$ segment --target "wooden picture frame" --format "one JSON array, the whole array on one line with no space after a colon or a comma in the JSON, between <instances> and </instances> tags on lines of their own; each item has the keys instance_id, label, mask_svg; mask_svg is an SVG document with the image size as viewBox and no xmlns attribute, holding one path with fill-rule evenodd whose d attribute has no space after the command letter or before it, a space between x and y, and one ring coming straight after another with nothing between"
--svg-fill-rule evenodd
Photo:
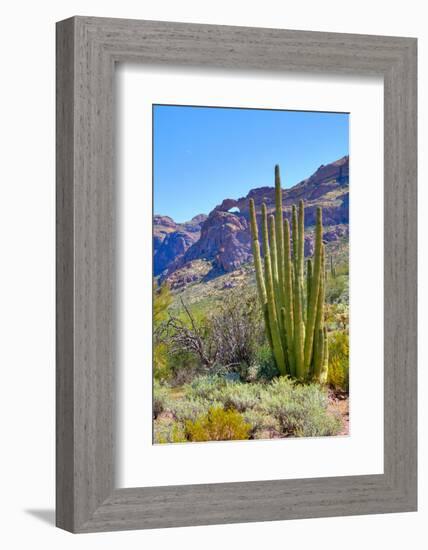
<instances>
[{"instance_id":1,"label":"wooden picture frame","mask_svg":"<svg viewBox=\"0 0 428 550\"><path fill-rule=\"evenodd\" d=\"M56 488L57 526L73 532L84 532L278 520L331 516L413 511L417 508L417 241L417 214L416 39L409 38L114 19L75 17L57 23L57 407ZM117 489L114 485L115 452L114 377L115 357L115 212L113 104L114 100L114 69L117 62L213 67L257 71L335 72L339 74L380 75L384 80L384 460L384 474L323 478Z\"/></svg>"}]
</instances>

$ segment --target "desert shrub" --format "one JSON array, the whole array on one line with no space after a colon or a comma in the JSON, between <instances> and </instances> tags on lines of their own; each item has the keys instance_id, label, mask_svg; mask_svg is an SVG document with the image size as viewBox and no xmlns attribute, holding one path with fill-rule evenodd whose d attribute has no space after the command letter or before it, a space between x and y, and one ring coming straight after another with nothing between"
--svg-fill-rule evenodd
<instances>
[{"instance_id":1,"label":"desert shrub","mask_svg":"<svg viewBox=\"0 0 428 550\"><path fill-rule=\"evenodd\" d=\"M250 365L247 369L245 373L245 381L248 382L253 383L257 381L258 379L259 368L258 365Z\"/></svg>"},{"instance_id":2,"label":"desert shrub","mask_svg":"<svg viewBox=\"0 0 428 550\"><path fill-rule=\"evenodd\" d=\"M335 278L328 278L326 286L326 303L349 303L349 281L348 277L344 275L340 275Z\"/></svg>"},{"instance_id":3,"label":"desert shrub","mask_svg":"<svg viewBox=\"0 0 428 550\"><path fill-rule=\"evenodd\" d=\"M327 383L336 389L348 392L349 390L349 337L347 331L338 331L329 335L329 362Z\"/></svg>"},{"instance_id":4,"label":"desert shrub","mask_svg":"<svg viewBox=\"0 0 428 550\"><path fill-rule=\"evenodd\" d=\"M236 372L227 371L227 372L221 374L227 382L239 382L241 379L240 373Z\"/></svg>"},{"instance_id":5,"label":"desert shrub","mask_svg":"<svg viewBox=\"0 0 428 550\"><path fill-rule=\"evenodd\" d=\"M259 347L256 352L253 363L249 369L247 377L248 381L269 381L278 376L279 376L279 372L271 351L270 346L265 344Z\"/></svg>"},{"instance_id":6,"label":"desert shrub","mask_svg":"<svg viewBox=\"0 0 428 550\"><path fill-rule=\"evenodd\" d=\"M195 398L178 400L172 404L170 410L174 415L177 420L183 423L187 421L195 421L199 417L207 414L210 407L216 404L205 399L199 398L193 397Z\"/></svg>"},{"instance_id":7,"label":"desert shrub","mask_svg":"<svg viewBox=\"0 0 428 550\"><path fill-rule=\"evenodd\" d=\"M155 378L153 388L153 415L155 419L163 412L167 410L170 402L168 388L161 385Z\"/></svg>"},{"instance_id":8,"label":"desert shrub","mask_svg":"<svg viewBox=\"0 0 428 550\"><path fill-rule=\"evenodd\" d=\"M168 368L169 376L168 381L171 386L181 386L189 383L197 376L203 372L200 363L195 355L189 352L181 351L182 352L170 353L168 359Z\"/></svg>"},{"instance_id":9,"label":"desert shrub","mask_svg":"<svg viewBox=\"0 0 428 550\"><path fill-rule=\"evenodd\" d=\"M220 366L215 372L224 376L227 380L234 381L249 381L250 377L251 377L250 372L251 366L245 362L240 362L242 363L229 365Z\"/></svg>"},{"instance_id":10,"label":"desert shrub","mask_svg":"<svg viewBox=\"0 0 428 550\"><path fill-rule=\"evenodd\" d=\"M256 384L244 383L237 381L230 381L221 376L200 376L185 388L185 395L188 400L202 400L211 403L218 402L226 409L235 409L239 412L255 407L259 401L260 386Z\"/></svg>"},{"instance_id":11,"label":"desert shrub","mask_svg":"<svg viewBox=\"0 0 428 550\"><path fill-rule=\"evenodd\" d=\"M284 399L288 399L291 394L298 385L287 376L282 376L277 378L276 378L269 383L264 386L262 390L260 395L262 403L270 396L273 397L277 396Z\"/></svg>"},{"instance_id":12,"label":"desert shrub","mask_svg":"<svg viewBox=\"0 0 428 550\"><path fill-rule=\"evenodd\" d=\"M257 439L262 438L266 435L266 431L271 431L280 432L280 426L278 420L274 417L260 410L254 409L247 409L243 414L244 420L251 426L250 433L250 438Z\"/></svg>"},{"instance_id":13,"label":"desert shrub","mask_svg":"<svg viewBox=\"0 0 428 550\"><path fill-rule=\"evenodd\" d=\"M181 297L181 308L177 315L170 313L163 334L163 338L167 341L172 354L189 354L194 356L204 370L210 372L218 363L218 358L219 352L218 343L213 336L210 324L205 317L197 318Z\"/></svg>"},{"instance_id":14,"label":"desert shrub","mask_svg":"<svg viewBox=\"0 0 428 550\"><path fill-rule=\"evenodd\" d=\"M223 377L216 375L208 375L204 376L198 376L189 384L185 388L186 399L199 398L213 402L214 401L218 401L222 389L227 385L227 381Z\"/></svg>"},{"instance_id":15,"label":"desert shrub","mask_svg":"<svg viewBox=\"0 0 428 550\"><path fill-rule=\"evenodd\" d=\"M336 276L343 275L349 276L349 262L347 261L343 261L345 262L339 263L336 267Z\"/></svg>"},{"instance_id":16,"label":"desert shrub","mask_svg":"<svg viewBox=\"0 0 428 550\"><path fill-rule=\"evenodd\" d=\"M182 426L178 423L173 421L167 422L162 422L154 421L154 432L153 437L154 443L160 444L169 443L173 443L186 442L187 440Z\"/></svg>"},{"instance_id":17,"label":"desert shrub","mask_svg":"<svg viewBox=\"0 0 428 550\"><path fill-rule=\"evenodd\" d=\"M340 303L338 304L327 304L325 310L325 321L329 330L347 330L349 323L349 308L347 304Z\"/></svg>"},{"instance_id":18,"label":"desert shrub","mask_svg":"<svg viewBox=\"0 0 428 550\"><path fill-rule=\"evenodd\" d=\"M327 409L328 397L326 390L316 384L301 385L293 383L289 378L282 377L272 382L261 394L261 409L278 420L282 433L286 436L292 436L305 437L335 435L340 431L341 425L340 419L330 414Z\"/></svg>"},{"instance_id":19,"label":"desert shrub","mask_svg":"<svg viewBox=\"0 0 428 550\"><path fill-rule=\"evenodd\" d=\"M170 354L180 356L186 360L181 364L175 360L171 361L170 367L175 378L192 357L199 363L199 371L204 371L210 373L235 371L245 376L246 370L253 361L257 350L266 340L261 309L254 289L245 288L228 291L215 307L211 308L208 315L196 315L197 309L195 305L190 306L181 299L181 306L178 311L170 312L162 334L163 338L167 342Z\"/></svg>"},{"instance_id":20,"label":"desert shrub","mask_svg":"<svg viewBox=\"0 0 428 550\"><path fill-rule=\"evenodd\" d=\"M248 439L251 427L244 419L242 415L236 411L232 410L225 410L220 407L211 407L206 415L200 417L193 422L188 420L185 424L185 430L186 436L189 441L214 441L237 440L243 440Z\"/></svg>"},{"instance_id":21,"label":"desert shrub","mask_svg":"<svg viewBox=\"0 0 428 550\"><path fill-rule=\"evenodd\" d=\"M216 344L218 354L216 359L218 364L234 368L239 372L246 369L253 362L257 349L265 340L265 333L261 309L257 297L255 289L245 288L239 288L229 291L208 318L208 328L210 336Z\"/></svg>"},{"instance_id":22,"label":"desert shrub","mask_svg":"<svg viewBox=\"0 0 428 550\"><path fill-rule=\"evenodd\" d=\"M258 385L254 384L235 382L228 382L224 387L220 389L218 396L218 400L222 403L225 409L234 409L239 412L243 412L256 406L259 402L259 396L260 390Z\"/></svg>"}]
</instances>

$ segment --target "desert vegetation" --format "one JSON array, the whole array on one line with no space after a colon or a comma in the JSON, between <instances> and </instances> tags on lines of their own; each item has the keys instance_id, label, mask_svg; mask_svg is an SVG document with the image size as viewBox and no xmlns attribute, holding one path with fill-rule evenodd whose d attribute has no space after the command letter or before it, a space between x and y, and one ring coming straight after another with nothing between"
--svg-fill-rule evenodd
<instances>
[{"instance_id":1,"label":"desert vegetation","mask_svg":"<svg viewBox=\"0 0 428 550\"><path fill-rule=\"evenodd\" d=\"M252 256L250 261L229 273L220 270L212 277L196 278L181 288L172 288L167 278L155 277L153 294L154 349L153 436L154 443L173 443L203 441L332 436L347 433L347 409L349 389L349 343L348 238L345 232L332 242L323 237L331 229L322 222L322 207L316 207L313 225L305 225L305 205L302 199L288 210L283 206L279 167L275 171L275 203L259 205L249 199L248 222L251 230ZM305 255L305 239L312 238L314 250Z\"/></svg>"}]
</instances>

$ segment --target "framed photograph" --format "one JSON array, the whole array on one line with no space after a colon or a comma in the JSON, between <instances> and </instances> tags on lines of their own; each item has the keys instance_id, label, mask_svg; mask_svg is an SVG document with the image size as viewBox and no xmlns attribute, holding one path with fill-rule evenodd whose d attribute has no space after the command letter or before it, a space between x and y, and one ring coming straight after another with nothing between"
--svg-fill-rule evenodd
<instances>
[{"instance_id":1,"label":"framed photograph","mask_svg":"<svg viewBox=\"0 0 428 550\"><path fill-rule=\"evenodd\" d=\"M74 533L412 511L417 508L416 187L416 38L406 38L79 17L57 23L57 526Z\"/></svg>"}]
</instances>

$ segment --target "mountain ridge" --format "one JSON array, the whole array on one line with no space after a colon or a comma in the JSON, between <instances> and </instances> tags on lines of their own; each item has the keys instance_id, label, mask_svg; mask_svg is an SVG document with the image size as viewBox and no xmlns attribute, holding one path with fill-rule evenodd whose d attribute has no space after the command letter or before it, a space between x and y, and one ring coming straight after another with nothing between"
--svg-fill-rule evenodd
<instances>
[{"instance_id":1,"label":"mountain ridge","mask_svg":"<svg viewBox=\"0 0 428 550\"><path fill-rule=\"evenodd\" d=\"M226 198L207 215L201 213L188 222L177 224L171 217L155 215L153 220L154 256L154 276L160 275L162 279L171 279L174 273L184 269L191 273L192 263L202 260L209 261L218 272L229 272L252 260L251 237L249 226L249 198L254 200L259 222L261 205L265 203L269 211L273 211L275 204L275 188L267 186L251 189L246 196L236 199ZM290 188L283 190L283 215L290 218L292 204L296 204L302 198L305 202L305 226L309 227L315 224L316 207L322 205L324 226L329 228L323 238L333 240L348 233L349 217L349 157L346 156L326 165L322 165L309 177ZM312 246L312 238L310 232L305 237L305 255L311 254Z\"/></svg>"}]
</instances>

